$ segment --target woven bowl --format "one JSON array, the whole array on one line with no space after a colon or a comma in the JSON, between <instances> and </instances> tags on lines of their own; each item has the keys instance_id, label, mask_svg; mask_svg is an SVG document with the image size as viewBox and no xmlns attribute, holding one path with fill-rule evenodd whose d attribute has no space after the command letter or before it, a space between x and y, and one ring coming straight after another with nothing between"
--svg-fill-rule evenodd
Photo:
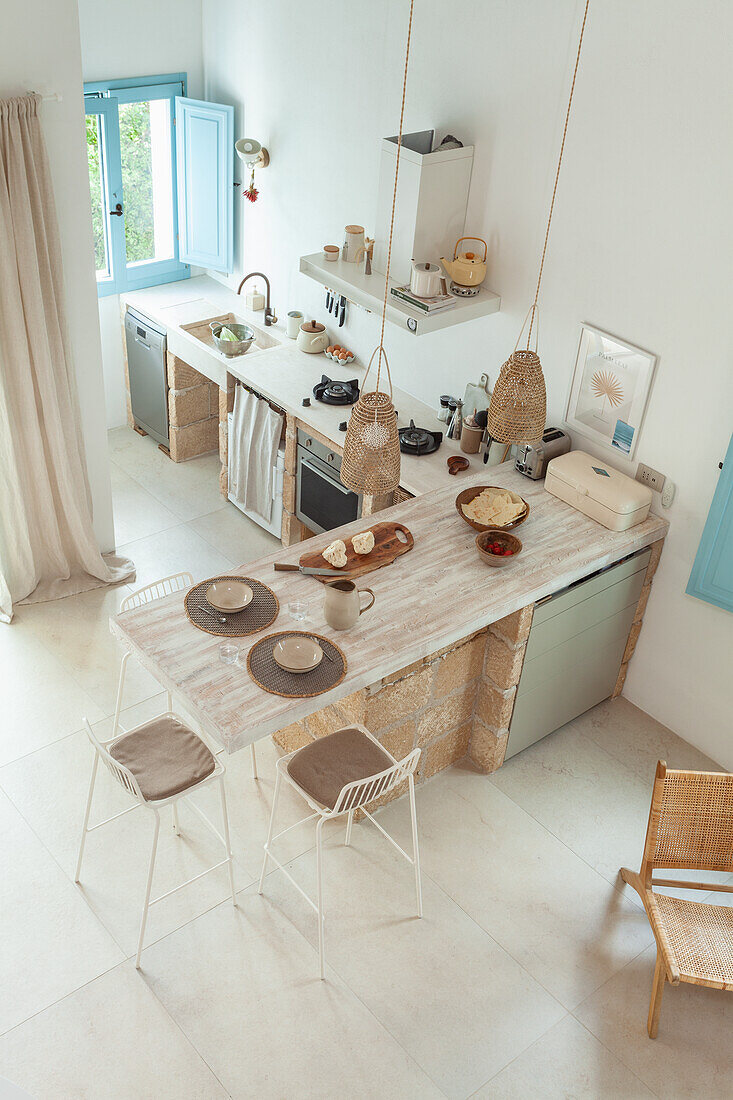
<instances>
[{"instance_id":1,"label":"woven bowl","mask_svg":"<svg viewBox=\"0 0 733 1100\"><path fill-rule=\"evenodd\" d=\"M493 567L503 566L515 560L522 551L522 543L517 537L501 528L488 528L477 535L475 541L476 547L480 556L485 563ZM512 549L512 554L507 556L501 556L490 553L485 547L494 541L504 548Z\"/></svg>"},{"instance_id":2,"label":"woven bowl","mask_svg":"<svg viewBox=\"0 0 733 1100\"><path fill-rule=\"evenodd\" d=\"M505 490L497 486L480 485L465 489L456 497L455 503L458 513L463 520L476 531L483 532L487 530L511 530L517 527L526 520L530 511L529 505L517 494L509 490ZM515 520L508 524L499 527L495 524L489 525L478 523L465 515L462 508L462 504L468 504L486 488L490 488L509 492L515 501L524 505L525 511Z\"/></svg>"}]
</instances>

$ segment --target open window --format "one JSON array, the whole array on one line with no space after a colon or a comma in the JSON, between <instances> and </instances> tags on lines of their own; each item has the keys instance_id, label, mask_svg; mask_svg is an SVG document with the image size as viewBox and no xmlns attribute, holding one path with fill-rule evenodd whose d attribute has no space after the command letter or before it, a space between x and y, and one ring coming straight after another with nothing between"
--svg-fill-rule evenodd
<instances>
[{"instance_id":1,"label":"open window","mask_svg":"<svg viewBox=\"0 0 733 1100\"><path fill-rule=\"evenodd\" d=\"M185 73L172 76L102 82L85 85L87 143L98 292L100 296L182 279L189 275L191 263L229 273L232 265L233 179L233 107L185 99Z\"/></svg>"}]
</instances>

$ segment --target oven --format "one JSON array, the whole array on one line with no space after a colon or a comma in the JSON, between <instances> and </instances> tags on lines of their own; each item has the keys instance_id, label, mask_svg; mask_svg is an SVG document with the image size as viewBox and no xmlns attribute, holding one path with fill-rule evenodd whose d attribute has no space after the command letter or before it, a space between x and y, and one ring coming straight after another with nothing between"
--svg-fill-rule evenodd
<instances>
[{"instance_id":1,"label":"oven","mask_svg":"<svg viewBox=\"0 0 733 1100\"><path fill-rule=\"evenodd\" d=\"M296 511L297 518L309 529L316 533L327 532L360 517L362 508L362 497L340 483L341 455L299 429L297 451L297 488Z\"/></svg>"}]
</instances>

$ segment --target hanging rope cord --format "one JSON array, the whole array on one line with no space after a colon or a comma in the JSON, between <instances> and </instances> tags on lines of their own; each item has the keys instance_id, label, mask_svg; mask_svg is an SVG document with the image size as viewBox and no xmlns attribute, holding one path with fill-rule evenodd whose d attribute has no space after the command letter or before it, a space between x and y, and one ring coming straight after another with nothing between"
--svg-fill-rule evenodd
<instances>
[{"instance_id":1,"label":"hanging rope cord","mask_svg":"<svg viewBox=\"0 0 733 1100\"><path fill-rule=\"evenodd\" d=\"M389 289L389 283L393 234L403 129L408 69L414 6L414 0L410 0L410 6L405 57L397 150L388 244L380 336L378 349L379 354L377 368L376 391L379 392L382 358L384 357L391 392L391 376L389 365L383 345ZM377 413L375 405L375 421Z\"/></svg>"},{"instance_id":2,"label":"hanging rope cord","mask_svg":"<svg viewBox=\"0 0 733 1100\"><path fill-rule=\"evenodd\" d=\"M538 276L533 304L530 309L530 320L527 341L527 348L529 351L533 325L538 309L538 302L548 241L553 214L558 183L562 162L565 144L582 47L590 0L586 0L582 24L578 44L570 91L555 178Z\"/></svg>"}]
</instances>

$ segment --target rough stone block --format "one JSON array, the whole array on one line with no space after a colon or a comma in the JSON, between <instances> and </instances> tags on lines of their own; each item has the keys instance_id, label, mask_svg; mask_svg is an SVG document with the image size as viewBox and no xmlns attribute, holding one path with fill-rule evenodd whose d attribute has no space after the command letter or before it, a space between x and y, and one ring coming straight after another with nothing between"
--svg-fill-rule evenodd
<instances>
[{"instance_id":1,"label":"rough stone block","mask_svg":"<svg viewBox=\"0 0 733 1100\"><path fill-rule=\"evenodd\" d=\"M433 692L436 697L442 697L449 694L456 689L477 678L481 671L485 645L485 635L481 634L469 641L460 644L436 662Z\"/></svg>"},{"instance_id":2,"label":"rough stone block","mask_svg":"<svg viewBox=\"0 0 733 1100\"><path fill-rule=\"evenodd\" d=\"M366 703L365 724L370 731L374 732L390 726L425 706L430 699L433 670L428 666L402 680L384 687L377 693L368 697Z\"/></svg>"},{"instance_id":3,"label":"rough stone block","mask_svg":"<svg viewBox=\"0 0 733 1100\"><path fill-rule=\"evenodd\" d=\"M182 391L169 390L169 419L171 426L180 427L209 419L210 413L210 392L207 384Z\"/></svg>"},{"instance_id":4,"label":"rough stone block","mask_svg":"<svg viewBox=\"0 0 733 1100\"><path fill-rule=\"evenodd\" d=\"M485 671L486 676L498 687L504 690L510 688L518 683L524 659L525 645L521 645L517 648L511 648L498 634L490 633L486 648Z\"/></svg>"},{"instance_id":5,"label":"rough stone block","mask_svg":"<svg viewBox=\"0 0 733 1100\"><path fill-rule=\"evenodd\" d=\"M281 534L281 539L283 546L287 547L301 541L302 537L302 525L295 515L283 510Z\"/></svg>"},{"instance_id":6,"label":"rough stone block","mask_svg":"<svg viewBox=\"0 0 733 1100\"><path fill-rule=\"evenodd\" d=\"M192 388L208 383L208 379L186 363L171 353L167 353L168 384L170 389L181 390Z\"/></svg>"},{"instance_id":7,"label":"rough stone block","mask_svg":"<svg viewBox=\"0 0 733 1100\"><path fill-rule=\"evenodd\" d=\"M627 673L628 665L629 664L623 663L620 668L615 686L611 698L615 698L621 695L622 693Z\"/></svg>"},{"instance_id":8,"label":"rough stone block","mask_svg":"<svg viewBox=\"0 0 733 1100\"><path fill-rule=\"evenodd\" d=\"M220 460L224 466L228 463L228 433L225 426L218 422L219 454Z\"/></svg>"},{"instance_id":9,"label":"rough stone block","mask_svg":"<svg viewBox=\"0 0 733 1100\"><path fill-rule=\"evenodd\" d=\"M334 705L344 717L344 725L351 723L365 724L366 700L366 691L360 690L340 700Z\"/></svg>"},{"instance_id":10,"label":"rough stone block","mask_svg":"<svg viewBox=\"0 0 733 1100\"><path fill-rule=\"evenodd\" d=\"M427 708L419 717L417 735L417 744L422 746L470 720L473 711L476 692L474 684L470 684L463 689L447 697L440 702Z\"/></svg>"},{"instance_id":11,"label":"rough stone block","mask_svg":"<svg viewBox=\"0 0 733 1100\"><path fill-rule=\"evenodd\" d=\"M322 738L344 727L348 723L344 720L344 716L335 705L330 705L306 717L303 723L313 739Z\"/></svg>"},{"instance_id":12,"label":"rough stone block","mask_svg":"<svg viewBox=\"0 0 733 1100\"><path fill-rule=\"evenodd\" d=\"M651 583L646 583L642 589L635 612L634 619L634 624L642 621L648 602L651 589Z\"/></svg>"},{"instance_id":13,"label":"rough stone block","mask_svg":"<svg viewBox=\"0 0 733 1100\"><path fill-rule=\"evenodd\" d=\"M482 771L489 773L498 769L503 762L508 738L508 730L495 731L487 727L480 719L475 719L469 745L469 756Z\"/></svg>"},{"instance_id":14,"label":"rough stone block","mask_svg":"<svg viewBox=\"0 0 733 1100\"><path fill-rule=\"evenodd\" d=\"M380 741L386 750L398 760L402 760L415 746L416 724L415 719L411 718L379 736Z\"/></svg>"},{"instance_id":15,"label":"rough stone block","mask_svg":"<svg viewBox=\"0 0 733 1100\"><path fill-rule=\"evenodd\" d=\"M426 666L426 662L423 658L394 672L384 677L382 681L383 686L391 684L408 677Z\"/></svg>"},{"instance_id":16,"label":"rough stone block","mask_svg":"<svg viewBox=\"0 0 733 1100\"><path fill-rule=\"evenodd\" d=\"M170 455L174 462L179 462L218 450L218 420L210 419L180 427L171 426L170 433Z\"/></svg>"},{"instance_id":17,"label":"rough stone block","mask_svg":"<svg viewBox=\"0 0 733 1100\"><path fill-rule=\"evenodd\" d=\"M222 466L219 475L219 488L221 496L228 497L228 470L226 466Z\"/></svg>"},{"instance_id":18,"label":"rough stone block","mask_svg":"<svg viewBox=\"0 0 733 1100\"><path fill-rule=\"evenodd\" d=\"M468 752L471 730L471 722L467 723L430 745L424 752L421 758L419 776L423 780L428 778L466 756Z\"/></svg>"},{"instance_id":19,"label":"rough stone block","mask_svg":"<svg viewBox=\"0 0 733 1100\"><path fill-rule=\"evenodd\" d=\"M218 388L218 398L217 402L219 419L221 424L226 424L229 410L228 405L228 394L225 388Z\"/></svg>"},{"instance_id":20,"label":"rough stone block","mask_svg":"<svg viewBox=\"0 0 733 1100\"><path fill-rule=\"evenodd\" d=\"M285 753L293 752L307 744L312 743L313 738L309 735L301 723L294 723L272 734L272 741Z\"/></svg>"},{"instance_id":21,"label":"rough stone block","mask_svg":"<svg viewBox=\"0 0 733 1100\"><path fill-rule=\"evenodd\" d=\"M292 474L284 473L283 478L283 506L285 510L291 513L295 513L296 501L296 477Z\"/></svg>"},{"instance_id":22,"label":"rough stone block","mask_svg":"<svg viewBox=\"0 0 733 1100\"><path fill-rule=\"evenodd\" d=\"M651 545L651 554L645 577L645 584L650 583L656 572L664 545L663 539L656 542Z\"/></svg>"},{"instance_id":23,"label":"rough stone block","mask_svg":"<svg viewBox=\"0 0 733 1100\"><path fill-rule=\"evenodd\" d=\"M642 624L639 622L635 622L631 627L622 660L622 664L627 663L633 655L640 633Z\"/></svg>"},{"instance_id":24,"label":"rough stone block","mask_svg":"<svg viewBox=\"0 0 733 1100\"><path fill-rule=\"evenodd\" d=\"M295 475L297 471L297 435L296 422L291 418L287 418L286 425L286 440L284 460L284 469L288 474Z\"/></svg>"},{"instance_id":25,"label":"rough stone block","mask_svg":"<svg viewBox=\"0 0 733 1100\"><path fill-rule=\"evenodd\" d=\"M484 679L479 686L477 695L475 712L477 717L487 726L497 729L508 729L513 709L516 688L512 688L506 691L502 691Z\"/></svg>"},{"instance_id":26,"label":"rough stone block","mask_svg":"<svg viewBox=\"0 0 733 1100\"><path fill-rule=\"evenodd\" d=\"M534 605L530 604L514 613L495 622L489 627L490 633L500 636L511 645L516 647L526 640L530 631L534 609Z\"/></svg>"}]
</instances>

